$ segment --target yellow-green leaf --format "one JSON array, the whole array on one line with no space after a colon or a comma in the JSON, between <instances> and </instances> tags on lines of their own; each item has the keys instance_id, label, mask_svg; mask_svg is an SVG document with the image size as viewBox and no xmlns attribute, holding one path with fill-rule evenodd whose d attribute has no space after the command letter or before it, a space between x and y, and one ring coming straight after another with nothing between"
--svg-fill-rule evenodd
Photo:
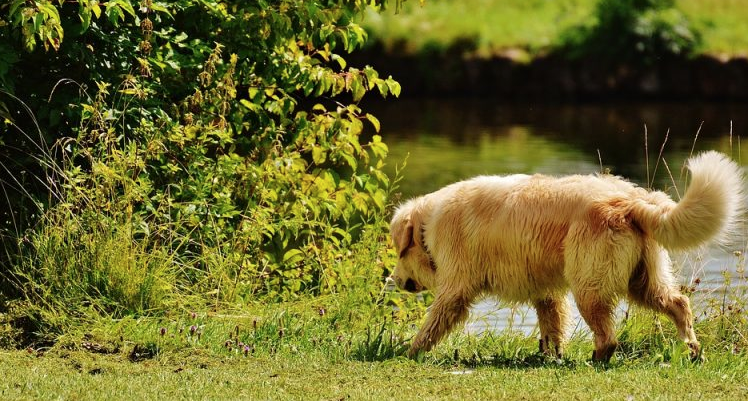
<instances>
[{"instance_id":1,"label":"yellow-green leaf","mask_svg":"<svg viewBox=\"0 0 748 401\"><path fill-rule=\"evenodd\" d=\"M367 113L365 116L368 121L374 126L376 132L379 132L380 130L380 123L378 119L374 116L371 114ZM380 140L381 142L381 137Z\"/></svg>"},{"instance_id":2,"label":"yellow-green leaf","mask_svg":"<svg viewBox=\"0 0 748 401\"><path fill-rule=\"evenodd\" d=\"M326 159L326 153L324 149L322 147L318 146L314 146L312 149L312 155L314 163L319 165L320 164L324 163Z\"/></svg>"}]
</instances>

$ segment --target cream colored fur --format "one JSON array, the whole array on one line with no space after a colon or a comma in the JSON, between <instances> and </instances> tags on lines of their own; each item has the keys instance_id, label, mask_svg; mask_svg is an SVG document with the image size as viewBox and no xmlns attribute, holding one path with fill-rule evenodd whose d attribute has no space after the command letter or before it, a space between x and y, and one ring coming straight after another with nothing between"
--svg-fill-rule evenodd
<instances>
[{"instance_id":1,"label":"cream colored fur","mask_svg":"<svg viewBox=\"0 0 748 401\"><path fill-rule=\"evenodd\" d=\"M541 352L561 355L569 320L569 307L566 295L571 290L580 313L594 334L595 348L594 359L607 361L617 346L612 311L620 296L668 315L676 324L680 338L697 354L700 347L692 327L693 318L688 299L680 293L674 279L667 249L689 249L724 235L734 228L743 210L743 176L739 167L719 152L706 152L690 159L691 184L678 204L661 192L650 192L615 176L601 175L554 177L539 175L482 176L450 185L433 193L408 201L397 209L391 223L391 235L400 257L392 276L399 287L414 291L432 289L436 297L425 322L412 343L409 354L427 351L467 316L469 307L477 296L487 293L508 301L531 303L538 311Z\"/></svg>"}]
</instances>

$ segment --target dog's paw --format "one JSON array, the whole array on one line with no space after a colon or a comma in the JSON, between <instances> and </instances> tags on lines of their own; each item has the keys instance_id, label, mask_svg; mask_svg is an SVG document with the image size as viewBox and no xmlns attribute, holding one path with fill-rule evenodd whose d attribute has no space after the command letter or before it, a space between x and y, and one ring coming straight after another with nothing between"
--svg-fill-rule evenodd
<instances>
[{"instance_id":1,"label":"dog's paw","mask_svg":"<svg viewBox=\"0 0 748 401\"><path fill-rule=\"evenodd\" d=\"M705 362L706 358L703 354L700 344L697 342L690 342L686 344L689 348L689 355L692 362Z\"/></svg>"},{"instance_id":2,"label":"dog's paw","mask_svg":"<svg viewBox=\"0 0 748 401\"><path fill-rule=\"evenodd\" d=\"M546 339L541 338L539 341L539 354L547 358L555 360L562 360L564 356L563 350L563 346L556 344L550 342Z\"/></svg>"},{"instance_id":3,"label":"dog's paw","mask_svg":"<svg viewBox=\"0 0 748 401\"><path fill-rule=\"evenodd\" d=\"M410 349L407 354L408 358L414 361L418 362L422 362L425 356L426 353L427 352L421 349Z\"/></svg>"},{"instance_id":4,"label":"dog's paw","mask_svg":"<svg viewBox=\"0 0 748 401\"><path fill-rule=\"evenodd\" d=\"M617 348L617 343L612 343L602 348L593 351L592 358L593 363L597 363L608 364L610 361Z\"/></svg>"}]
</instances>

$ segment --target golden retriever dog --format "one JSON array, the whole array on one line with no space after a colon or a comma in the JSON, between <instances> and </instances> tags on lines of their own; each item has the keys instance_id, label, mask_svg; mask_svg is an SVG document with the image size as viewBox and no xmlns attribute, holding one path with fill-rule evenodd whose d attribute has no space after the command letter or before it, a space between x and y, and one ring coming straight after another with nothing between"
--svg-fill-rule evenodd
<instances>
[{"instance_id":1,"label":"golden retriever dog","mask_svg":"<svg viewBox=\"0 0 748 401\"><path fill-rule=\"evenodd\" d=\"M726 236L734 228L744 209L743 175L739 166L720 153L711 151L693 157L686 163L691 174L689 187L678 203L662 192L645 190L619 177L608 175L577 175L562 177L535 175L483 176L452 184L430 194L407 201L395 211L389 230L400 257L392 276L397 286L413 293L429 288L436 296L424 323L409 348L410 357L429 350L452 329L467 318L469 306L480 294L489 294L510 302L531 303L537 311L540 335L540 352L561 357L570 315L567 293L571 292L581 315L594 335L594 361L608 361L617 347L613 310L622 295L635 303L665 314L675 323L679 336L697 356L700 347L693 329L693 317L688 298L681 293L675 279L667 250L686 250Z\"/></svg>"}]
</instances>

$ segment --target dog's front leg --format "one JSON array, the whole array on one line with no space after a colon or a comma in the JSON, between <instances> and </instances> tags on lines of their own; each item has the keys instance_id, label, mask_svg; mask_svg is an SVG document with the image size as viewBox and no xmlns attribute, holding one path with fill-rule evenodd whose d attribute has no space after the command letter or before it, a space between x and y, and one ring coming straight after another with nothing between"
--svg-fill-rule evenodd
<instances>
[{"instance_id":1,"label":"dog's front leg","mask_svg":"<svg viewBox=\"0 0 748 401\"><path fill-rule=\"evenodd\" d=\"M532 301L537 312L538 321L540 332L540 353L558 358L562 357L566 334L570 319L570 306L565 294L559 295L555 294L545 298Z\"/></svg>"},{"instance_id":2,"label":"dog's front leg","mask_svg":"<svg viewBox=\"0 0 748 401\"><path fill-rule=\"evenodd\" d=\"M426 319L426 321L417 334L408 352L408 357L413 357L422 351L427 352L447 334L459 323L463 322L468 317L468 309L472 299L461 294L457 294L445 292L440 292L437 296Z\"/></svg>"}]
</instances>

